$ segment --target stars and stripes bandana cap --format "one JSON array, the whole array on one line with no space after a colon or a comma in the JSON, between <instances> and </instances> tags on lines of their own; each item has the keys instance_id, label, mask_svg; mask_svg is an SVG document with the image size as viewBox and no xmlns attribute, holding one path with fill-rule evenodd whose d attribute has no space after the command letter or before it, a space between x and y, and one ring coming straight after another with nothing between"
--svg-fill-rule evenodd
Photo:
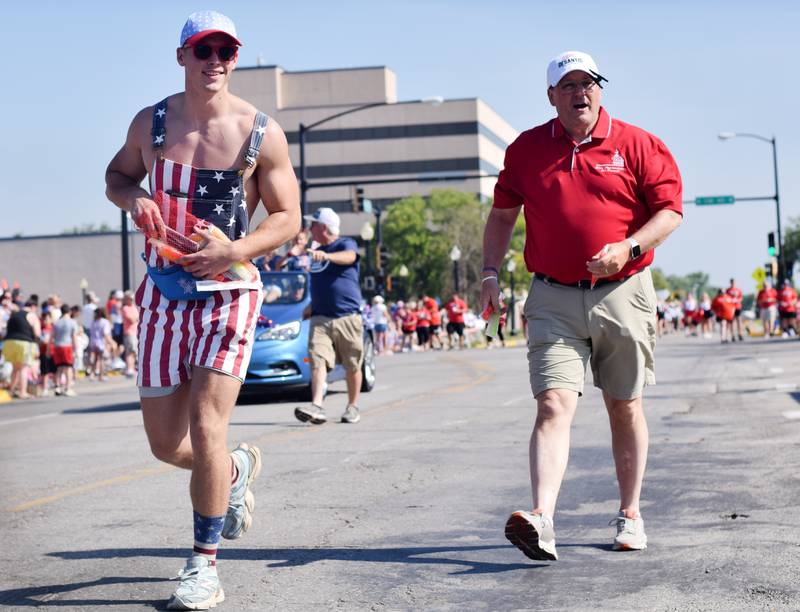
<instances>
[{"instance_id":1,"label":"stars and stripes bandana cap","mask_svg":"<svg viewBox=\"0 0 800 612\"><path fill-rule=\"evenodd\" d=\"M180 46L192 45L206 36L215 33L223 33L229 36L237 45L241 46L242 44L237 37L235 25L230 18L216 11L205 10L192 13L188 18L183 27L180 38Z\"/></svg>"}]
</instances>

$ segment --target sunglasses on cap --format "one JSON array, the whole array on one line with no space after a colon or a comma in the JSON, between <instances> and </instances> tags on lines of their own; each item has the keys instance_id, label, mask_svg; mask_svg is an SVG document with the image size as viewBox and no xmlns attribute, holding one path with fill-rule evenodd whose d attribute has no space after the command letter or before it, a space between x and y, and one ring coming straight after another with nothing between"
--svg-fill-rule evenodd
<instances>
[{"instance_id":1,"label":"sunglasses on cap","mask_svg":"<svg viewBox=\"0 0 800 612\"><path fill-rule=\"evenodd\" d=\"M199 60L205 60L209 59L215 50L220 61L227 62L232 60L238 51L238 47L234 45L226 45L214 46L203 43L191 46L195 58Z\"/></svg>"}]
</instances>

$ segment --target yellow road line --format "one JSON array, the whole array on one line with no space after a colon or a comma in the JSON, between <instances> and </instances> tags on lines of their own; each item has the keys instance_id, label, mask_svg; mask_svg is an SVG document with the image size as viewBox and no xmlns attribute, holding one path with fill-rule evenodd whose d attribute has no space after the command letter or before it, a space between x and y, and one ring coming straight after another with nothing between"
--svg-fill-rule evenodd
<instances>
[{"instance_id":1,"label":"yellow road line","mask_svg":"<svg viewBox=\"0 0 800 612\"><path fill-rule=\"evenodd\" d=\"M174 466L163 464L156 467L140 469L131 473L90 483L61 491L52 495L43 497L3 509L7 512L17 513L57 502L65 498L93 491L98 489L143 479L150 476L159 475L177 469ZM464 381L438 390L422 392L414 395L392 401L369 410L368 414L374 415L404 405L417 399L437 395L459 393L467 391L490 380L494 371L490 366L461 357L448 356L446 360L473 370L473 375L468 375ZM255 439L254 442L261 443L278 438L290 438L324 430L318 426L288 431L269 433ZM478 376L474 376L474 372L483 372Z\"/></svg>"},{"instance_id":2,"label":"yellow road line","mask_svg":"<svg viewBox=\"0 0 800 612\"><path fill-rule=\"evenodd\" d=\"M152 468L147 468L131 473L103 480L90 483L73 488L64 490L50 496L40 498L15 506L5 509L6 512L20 512L55 502L62 499L101 488L133 481L138 480L153 475L164 473L176 468L169 465L162 465Z\"/></svg>"}]
</instances>

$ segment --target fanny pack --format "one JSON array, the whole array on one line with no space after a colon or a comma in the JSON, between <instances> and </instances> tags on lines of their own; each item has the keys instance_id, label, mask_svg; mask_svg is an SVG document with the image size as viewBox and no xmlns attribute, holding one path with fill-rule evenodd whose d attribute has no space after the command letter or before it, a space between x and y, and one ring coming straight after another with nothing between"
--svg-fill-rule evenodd
<instances>
[{"instance_id":1,"label":"fanny pack","mask_svg":"<svg viewBox=\"0 0 800 612\"><path fill-rule=\"evenodd\" d=\"M198 279L178 265L161 268L147 265L147 273L163 297L169 300L204 300L212 296L214 291L249 289L260 289L263 284L259 281L250 282L244 281L219 281Z\"/></svg>"}]
</instances>

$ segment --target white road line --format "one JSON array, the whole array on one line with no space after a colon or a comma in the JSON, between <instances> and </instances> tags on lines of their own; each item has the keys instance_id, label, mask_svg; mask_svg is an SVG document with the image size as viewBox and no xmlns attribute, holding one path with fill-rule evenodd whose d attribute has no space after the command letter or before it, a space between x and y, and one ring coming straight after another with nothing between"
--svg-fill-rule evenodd
<instances>
[{"instance_id":1,"label":"white road line","mask_svg":"<svg viewBox=\"0 0 800 612\"><path fill-rule=\"evenodd\" d=\"M769 369L769 370L771 374L780 374L784 372L784 369L781 367L773 367Z\"/></svg>"},{"instance_id":2,"label":"white road line","mask_svg":"<svg viewBox=\"0 0 800 612\"><path fill-rule=\"evenodd\" d=\"M3 421L0 421L0 426L2 426L25 422L47 418L53 417L57 416L61 414L60 412L56 413L51 413L22 418Z\"/></svg>"},{"instance_id":3,"label":"white road line","mask_svg":"<svg viewBox=\"0 0 800 612\"><path fill-rule=\"evenodd\" d=\"M793 390L797 389L797 384L795 383L778 383L775 387L776 390L780 391Z\"/></svg>"},{"instance_id":4,"label":"white road line","mask_svg":"<svg viewBox=\"0 0 800 612\"><path fill-rule=\"evenodd\" d=\"M768 358L760 357L762 358L758 358L755 360L759 363L765 363L769 361L769 359Z\"/></svg>"},{"instance_id":5,"label":"white road line","mask_svg":"<svg viewBox=\"0 0 800 612\"><path fill-rule=\"evenodd\" d=\"M785 411L781 414L787 419L794 420L796 420L800 419L800 410L796 410L792 411Z\"/></svg>"}]
</instances>

